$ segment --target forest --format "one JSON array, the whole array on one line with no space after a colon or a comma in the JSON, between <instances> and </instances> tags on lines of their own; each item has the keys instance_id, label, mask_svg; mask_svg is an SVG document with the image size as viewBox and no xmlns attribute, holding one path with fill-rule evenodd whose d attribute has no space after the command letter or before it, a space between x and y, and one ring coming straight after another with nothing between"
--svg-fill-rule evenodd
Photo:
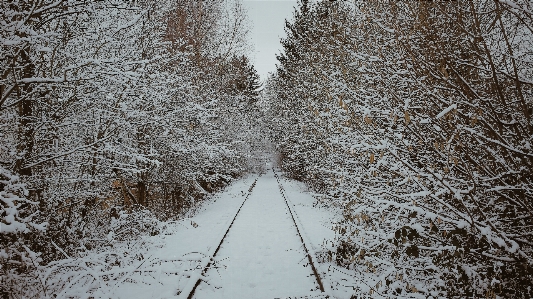
<instances>
[{"instance_id":1,"label":"forest","mask_svg":"<svg viewBox=\"0 0 533 299\"><path fill-rule=\"evenodd\" d=\"M0 2L0 289L1 298L97 298L64 294L79 284L78 273L91 291L99 274L95 257L121 255L119 243L137 247L142 236L159 236L170 223L188 218L216 194L244 177L265 173L265 166L271 159L287 178L304 183L316 199L316 206L337 212L333 239L315 255L320 264L338 266L355 279L351 298L533 298L533 4L532 0L442 1L297 1L292 21L287 19L276 71L262 83L251 61L247 12L239 0L190 1L186 0L13 0ZM145 259L124 252L123 264Z\"/></svg>"}]
</instances>

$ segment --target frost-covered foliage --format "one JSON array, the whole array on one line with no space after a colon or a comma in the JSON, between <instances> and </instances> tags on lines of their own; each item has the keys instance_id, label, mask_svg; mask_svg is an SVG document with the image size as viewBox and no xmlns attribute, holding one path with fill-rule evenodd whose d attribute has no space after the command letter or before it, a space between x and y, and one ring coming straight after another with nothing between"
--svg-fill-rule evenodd
<instances>
[{"instance_id":1,"label":"frost-covered foliage","mask_svg":"<svg viewBox=\"0 0 533 299\"><path fill-rule=\"evenodd\" d=\"M411 1L395 2L367 1L354 3L322 1L313 4L301 0L293 23L287 23L287 36L277 73L267 85L271 96L270 111L273 121L273 137L278 147L281 166L293 177L304 181L324 195L325 201L344 207L344 221L338 224L337 250L329 255L334 262L356 272L358 281L353 295L381 298L402 297L422 298L483 296L488 297L531 298L533 290L532 206L533 190L533 121L533 38L531 1Z\"/></svg>"},{"instance_id":2,"label":"frost-covered foliage","mask_svg":"<svg viewBox=\"0 0 533 299\"><path fill-rule=\"evenodd\" d=\"M37 215L36 203L27 199L28 191L25 186L16 175L0 166L0 242L3 246L0 249L0 295L4 296L11 293L10 286L17 283L26 272L36 270L42 260L39 253L34 252L31 247L32 237L45 231L46 227L46 223L37 223L35 219Z\"/></svg>"},{"instance_id":3,"label":"frost-covered foliage","mask_svg":"<svg viewBox=\"0 0 533 299\"><path fill-rule=\"evenodd\" d=\"M11 241L2 237L1 248L9 248L21 233L28 234L29 250L42 253L40 258L46 263L78 254L99 245L93 240L105 238L112 228L111 221L121 218L121 212L131 215L120 221L132 226L131 236L154 232L149 229L143 231L132 215L148 209L157 217L167 218L182 214L206 195L256 167L264 143L258 135L260 114L257 104L258 76L247 58L246 16L238 0L197 1L65 1L43 1L21 0L0 2L0 141L0 166L11 187L24 182L27 194L8 188L3 191L21 198L6 204L2 221L13 221L6 228L20 229L31 213L37 223L48 223L47 230L41 233L21 232ZM16 213L10 204L23 206L25 212Z\"/></svg>"}]
</instances>

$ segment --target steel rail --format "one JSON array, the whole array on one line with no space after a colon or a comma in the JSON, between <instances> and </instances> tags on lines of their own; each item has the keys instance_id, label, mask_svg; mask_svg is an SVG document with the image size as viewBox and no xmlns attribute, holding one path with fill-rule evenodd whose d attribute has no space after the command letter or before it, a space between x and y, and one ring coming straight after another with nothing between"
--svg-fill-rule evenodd
<instances>
[{"instance_id":1,"label":"steel rail","mask_svg":"<svg viewBox=\"0 0 533 299\"><path fill-rule=\"evenodd\" d=\"M216 249L207 265L203 268L201 275L196 282L194 286L190 292L187 298L188 299L192 299L194 295L196 289L200 284L202 280L202 276L203 278L207 272L214 261L214 259L220 248L224 240L228 234L238 215L247 200L251 194L253 189L255 186L257 182L258 178L257 177L248 190L248 193L243 202L237 211L233 219L219 243Z\"/></svg>"},{"instance_id":2,"label":"steel rail","mask_svg":"<svg viewBox=\"0 0 533 299\"><path fill-rule=\"evenodd\" d=\"M285 201L299 236L302 243L308 259L309 263L310 264L317 283L321 292L325 292L323 284L314 264L312 258L306 245L302 235L296 221L295 216L296 213L291 208L288 200L285 194L284 189L281 184L279 177L273 168L274 175L277 181L280 192Z\"/></svg>"}]
</instances>

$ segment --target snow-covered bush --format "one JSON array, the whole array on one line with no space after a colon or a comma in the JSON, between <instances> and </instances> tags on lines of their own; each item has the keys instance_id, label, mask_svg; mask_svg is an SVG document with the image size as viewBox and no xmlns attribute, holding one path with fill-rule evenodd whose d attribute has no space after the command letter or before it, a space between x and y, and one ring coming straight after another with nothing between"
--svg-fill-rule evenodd
<instances>
[{"instance_id":1,"label":"snow-covered bush","mask_svg":"<svg viewBox=\"0 0 533 299\"><path fill-rule=\"evenodd\" d=\"M25 276L37 269L42 261L39 252L35 252L32 246L32 240L36 235L44 232L46 228L46 223L38 223L35 221L37 210L36 203L27 199L28 191L18 177L4 168L0 166L0 274L0 294L4 296L11 293L13 288L19 289L23 287L22 283L25 281Z\"/></svg>"},{"instance_id":2,"label":"snow-covered bush","mask_svg":"<svg viewBox=\"0 0 533 299\"><path fill-rule=\"evenodd\" d=\"M354 292L356 297L455 297L474 296L527 298L531 296L533 253L530 226L533 154L531 147L533 101L531 51L533 32L527 20L532 19L529 1L384 2L370 1L355 3L321 1L317 3L302 0L294 22L287 25L287 37L277 74L271 79L273 131L282 158L281 165L291 176L305 181L336 205L344 207L344 220L337 225L337 251L324 254L336 263L356 272L359 282Z\"/></svg>"},{"instance_id":3,"label":"snow-covered bush","mask_svg":"<svg viewBox=\"0 0 533 299\"><path fill-rule=\"evenodd\" d=\"M158 235L161 229L159 221L157 221L154 215L149 210L135 210L129 213L122 211L118 213L119 218L114 218L112 219L108 235L105 237L109 240L126 241L135 239L142 235Z\"/></svg>"}]
</instances>

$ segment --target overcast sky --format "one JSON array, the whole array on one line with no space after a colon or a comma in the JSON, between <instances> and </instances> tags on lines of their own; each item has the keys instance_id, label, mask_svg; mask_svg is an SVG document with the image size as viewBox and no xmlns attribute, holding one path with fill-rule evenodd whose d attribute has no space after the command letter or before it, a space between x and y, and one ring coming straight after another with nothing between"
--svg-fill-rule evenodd
<instances>
[{"instance_id":1,"label":"overcast sky","mask_svg":"<svg viewBox=\"0 0 533 299\"><path fill-rule=\"evenodd\" d=\"M254 65L262 80L266 79L268 73L276 70L275 66L277 62L275 55L281 51L280 37L285 37L284 29L285 19L292 19L293 11L293 7L297 4L296 0L279 0L275 1L271 0L243 0L244 4L248 11L250 20L253 26L250 37L255 49L255 53L252 53L252 58L255 58Z\"/></svg>"}]
</instances>

